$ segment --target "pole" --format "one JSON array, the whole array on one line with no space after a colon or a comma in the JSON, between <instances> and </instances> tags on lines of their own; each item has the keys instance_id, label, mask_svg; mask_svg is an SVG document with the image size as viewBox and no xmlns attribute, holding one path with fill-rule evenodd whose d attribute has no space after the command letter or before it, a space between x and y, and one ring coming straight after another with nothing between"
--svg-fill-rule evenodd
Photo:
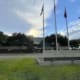
<instances>
[{"instance_id":1,"label":"pole","mask_svg":"<svg viewBox=\"0 0 80 80\"><path fill-rule=\"evenodd\" d=\"M56 42L56 52L58 52L58 42L57 31L57 26L56 15L56 9L55 0L54 1L54 20L55 28L55 32L56 36L55 34Z\"/></svg>"},{"instance_id":2,"label":"pole","mask_svg":"<svg viewBox=\"0 0 80 80\"><path fill-rule=\"evenodd\" d=\"M44 24L44 2L43 4L43 53L45 53L45 35Z\"/></svg>"},{"instance_id":3,"label":"pole","mask_svg":"<svg viewBox=\"0 0 80 80\"><path fill-rule=\"evenodd\" d=\"M45 34L44 25L45 27L44 22L44 0L43 1L42 9L40 15L42 15L42 19L43 29L43 53L45 53Z\"/></svg>"},{"instance_id":4,"label":"pole","mask_svg":"<svg viewBox=\"0 0 80 80\"><path fill-rule=\"evenodd\" d=\"M68 22L66 10L65 8L65 15L66 27L67 32L68 44L68 50L70 48L69 37L69 33L68 26Z\"/></svg>"},{"instance_id":5,"label":"pole","mask_svg":"<svg viewBox=\"0 0 80 80\"><path fill-rule=\"evenodd\" d=\"M67 32L68 44L68 50L70 48L69 37L68 25L68 22L66 17L65 21L66 19L66 26Z\"/></svg>"}]
</instances>

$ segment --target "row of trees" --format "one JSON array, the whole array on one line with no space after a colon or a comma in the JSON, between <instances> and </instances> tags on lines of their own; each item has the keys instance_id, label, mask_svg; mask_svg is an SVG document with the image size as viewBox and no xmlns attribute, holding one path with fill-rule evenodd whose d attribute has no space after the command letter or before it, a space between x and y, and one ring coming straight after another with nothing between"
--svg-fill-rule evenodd
<instances>
[{"instance_id":1,"label":"row of trees","mask_svg":"<svg viewBox=\"0 0 80 80\"><path fill-rule=\"evenodd\" d=\"M10 48L7 49L3 48L4 49L0 48L0 52L5 52L3 51L7 52L16 52L14 51L19 52L24 52L22 51L27 52L33 52L34 47L33 46L33 42L32 38L21 33L13 33L12 36L5 35L3 32L0 32L0 46L3 47L11 47L9 46L14 47L20 47L25 46L27 48L25 50L21 49L23 50L19 49L17 51L13 49L15 48L12 49L14 50L10 50ZM8 51L8 50L9 50L10 51Z\"/></svg>"},{"instance_id":2,"label":"row of trees","mask_svg":"<svg viewBox=\"0 0 80 80\"><path fill-rule=\"evenodd\" d=\"M50 44L51 46L55 46L56 45L56 41L55 37L56 39L55 34L52 35L48 36L45 38L46 43ZM57 35L58 37L58 42L60 46L67 46L67 42L68 40L66 36L63 36L59 34Z\"/></svg>"},{"instance_id":3,"label":"row of trees","mask_svg":"<svg viewBox=\"0 0 80 80\"><path fill-rule=\"evenodd\" d=\"M19 33L13 33L12 36L5 35L3 32L0 32L0 45L3 46L32 46L33 42L32 38L23 34Z\"/></svg>"},{"instance_id":4,"label":"row of trees","mask_svg":"<svg viewBox=\"0 0 80 80\"><path fill-rule=\"evenodd\" d=\"M27 46L27 47L32 49L33 47L34 49L34 45L33 38L29 36L24 35L26 34L18 33L13 33L12 36L5 35L3 32L0 32L0 46ZM55 35L54 33L53 35L47 36L45 39L46 46L56 47L54 46L56 46L56 42ZM66 36L63 36L59 34L57 35L58 37L58 44L61 46L67 46L68 44L68 40ZM71 40L70 43L71 47L78 47L80 42L80 40ZM41 41L39 45L43 46L42 45L42 42L44 41Z\"/></svg>"},{"instance_id":5,"label":"row of trees","mask_svg":"<svg viewBox=\"0 0 80 80\"><path fill-rule=\"evenodd\" d=\"M63 36L59 34L57 35L58 39L58 45L64 47L68 46L68 38L65 36ZM54 33L53 35L47 36L45 39L46 44L49 44L51 46L56 46L56 38ZM71 40L69 41L70 43L71 48L72 47L77 47L75 48L79 47L80 42L79 38L78 40Z\"/></svg>"}]
</instances>

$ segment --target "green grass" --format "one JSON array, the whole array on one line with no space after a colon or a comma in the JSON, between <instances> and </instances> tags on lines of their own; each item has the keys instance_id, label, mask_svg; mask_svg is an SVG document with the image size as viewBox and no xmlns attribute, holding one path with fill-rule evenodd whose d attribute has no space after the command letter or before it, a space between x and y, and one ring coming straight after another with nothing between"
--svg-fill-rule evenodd
<instances>
[{"instance_id":1,"label":"green grass","mask_svg":"<svg viewBox=\"0 0 80 80\"><path fill-rule=\"evenodd\" d=\"M10 59L0 60L0 80L80 80L80 65L72 65L58 66L40 66L37 64L36 63L35 59L25 58L23 59Z\"/></svg>"}]
</instances>

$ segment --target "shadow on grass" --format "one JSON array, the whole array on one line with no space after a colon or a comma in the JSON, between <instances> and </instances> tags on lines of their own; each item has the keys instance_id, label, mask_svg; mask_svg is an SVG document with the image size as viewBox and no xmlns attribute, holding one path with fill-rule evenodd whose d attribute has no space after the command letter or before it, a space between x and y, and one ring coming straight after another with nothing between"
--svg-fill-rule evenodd
<instances>
[{"instance_id":1,"label":"shadow on grass","mask_svg":"<svg viewBox=\"0 0 80 80\"><path fill-rule=\"evenodd\" d=\"M40 77L36 74L32 72L25 72L25 74L26 80L41 80Z\"/></svg>"}]
</instances>

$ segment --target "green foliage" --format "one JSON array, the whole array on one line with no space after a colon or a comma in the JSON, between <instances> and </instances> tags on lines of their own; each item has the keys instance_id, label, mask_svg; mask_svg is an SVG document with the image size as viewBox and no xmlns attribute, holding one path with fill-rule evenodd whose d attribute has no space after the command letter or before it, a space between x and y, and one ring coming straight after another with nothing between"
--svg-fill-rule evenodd
<instances>
[{"instance_id":1,"label":"green foliage","mask_svg":"<svg viewBox=\"0 0 80 80\"><path fill-rule=\"evenodd\" d=\"M13 33L13 35L12 36L8 36L4 34L4 33L0 31L0 43L3 47L3 45L10 46L27 46L31 48L33 47L33 42L32 38L21 33Z\"/></svg>"},{"instance_id":2,"label":"green foliage","mask_svg":"<svg viewBox=\"0 0 80 80\"><path fill-rule=\"evenodd\" d=\"M47 45L48 42L48 45L55 46L56 46L55 42L56 44L56 35L55 34L51 34L53 35L47 36L45 39ZM57 36L58 38L58 42L60 46L67 46L67 42L68 40L66 36L63 36L59 34Z\"/></svg>"},{"instance_id":3,"label":"green foliage","mask_svg":"<svg viewBox=\"0 0 80 80\"><path fill-rule=\"evenodd\" d=\"M10 37L7 39L7 43L5 44L12 46L27 46L31 47L33 43L33 42L30 38L23 34L19 33L16 33L14 34Z\"/></svg>"},{"instance_id":4,"label":"green foliage","mask_svg":"<svg viewBox=\"0 0 80 80\"><path fill-rule=\"evenodd\" d=\"M6 41L8 37L8 36L4 34L4 33L0 31L0 43L1 47L3 45L5 45Z\"/></svg>"},{"instance_id":5,"label":"green foliage","mask_svg":"<svg viewBox=\"0 0 80 80\"><path fill-rule=\"evenodd\" d=\"M27 48L25 49L19 49L17 50L13 48L13 50L9 51L11 50L7 50L10 48L7 49L3 48L4 49L0 49L0 53L9 53L7 52L12 53L16 53L14 52L20 53L25 52L23 53L27 52L27 53L31 52L29 53L33 52L34 49L32 37L24 35L25 34L19 33L13 33L13 35L11 36L7 36L3 34L5 33L1 32L0 33L0 46L3 47L3 46L7 47L5 46L10 47L13 46L11 47L15 46L20 47L24 46Z\"/></svg>"},{"instance_id":6,"label":"green foliage","mask_svg":"<svg viewBox=\"0 0 80 80\"><path fill-rule=\"evenodd\" d=\"M78 48L79 46L79 41L77 40L71 40L70 43L71 47L74 48L72 47Z\"/></svg>"}]
</instances>

